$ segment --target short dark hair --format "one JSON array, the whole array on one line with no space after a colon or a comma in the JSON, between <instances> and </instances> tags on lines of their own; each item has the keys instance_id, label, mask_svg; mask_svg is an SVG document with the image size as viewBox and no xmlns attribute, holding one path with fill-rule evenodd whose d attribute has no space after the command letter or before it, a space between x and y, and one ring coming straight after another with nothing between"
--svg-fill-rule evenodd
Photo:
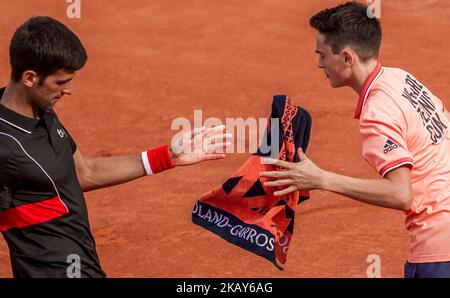
<instances>
[{"instance_id":1,"label":"short dark hair","mask_svg":"<svg viewBox=\"0 0 450 298\"><path fill-rule=\"evenodd\" d=\"M323 10L310 18L310 25L324 35L326 44L330 46L334 54L338 54L346 46L350 46L357 53L361 60L366 61L371 58L378 58L382 36L382 32L380 23L378 19L374 17L370 18L367 13L368 7L363 4L354 1L342 4L335 7Z\"/></svg>"},{"instance_id":2,"label":"short dark hair","mask_svg":"<svg viewBox=\"0 0 450 298\"><path fill-rule=\"evenodd\" d=\"M31 18L18 28L13 35L10 46L10 62L12 70L11 79L15 82L19 82L24 71L29 70L35 71L43 81L47 76L61 69L72 71L76 71L82 68L85 64L87 60L87 53L80 40L74 33L63 24L53 18L44 16L37 16Z\"/></svg>"}]
</instances>

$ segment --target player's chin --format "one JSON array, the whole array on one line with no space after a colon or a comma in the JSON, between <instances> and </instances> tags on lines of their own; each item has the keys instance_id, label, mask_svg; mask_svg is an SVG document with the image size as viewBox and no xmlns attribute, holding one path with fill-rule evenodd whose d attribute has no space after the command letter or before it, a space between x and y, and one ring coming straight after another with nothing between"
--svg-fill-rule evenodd
<instances>
[{"instance_id":1,"label":"player's chin","mask_svg":"<svg viewBox=\"0 0 450 298\"><path fill-rule=\"evenodd\" d=\"M58 98L54 98L49 104L52 108L53 107L60 101L61 97L56 97Z\"/></svg>"},{"instance_id":2,"label":"player's chin","mask_svg":"<svg viewBox=\"0 0 450 298\"><path fill-rule=\"evenodd\" d=\"M56 100L52 100L51 102L47 103L43 106L41 107L46 110L50 110L54 108L58 101Z\"/></svg>"},{"instance_id":3,"label":"player's chin","mask_svg":"<svg viewBox=\"0 0 450 298\"><path fill-rule=\"evenodd\" d=\"M52 101L48 101L44 102L38 103L39 108L43 110L45 110L52 109L54 105L54 102Z\"/></svg>"},{"instance_id":4,"label":"player's chin","mask_svg":"<svg viewBox=\"0 0 450 298\"><path fill-rule=\"evenodd\" d=\"M345 86L345 84L335 81L334 81L330 79L329 82L331 87L334 88L339 88Z\"/></svg>"}]
</instances>

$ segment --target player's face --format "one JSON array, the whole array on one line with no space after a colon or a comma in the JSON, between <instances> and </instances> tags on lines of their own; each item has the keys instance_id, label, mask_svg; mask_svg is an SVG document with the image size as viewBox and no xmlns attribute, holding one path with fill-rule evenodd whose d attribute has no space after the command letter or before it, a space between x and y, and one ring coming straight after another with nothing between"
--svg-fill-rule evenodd
<instances>
[{"instance_id":1,"label":"player's face","mask_svg":"<svg viewBox=\"0 0 450 298\"><path fill-rule=\"evenodd\" d=\"M65 95L71 95L73 91L72 86L72 80L75 76L75 72L71 72L63 69L61 69L56 72L46 77L43 82L40 82L40 84L36 84L32 89L32 99L35 104L44 109L52 109L59 100Z\"/></svg>"},{"instance_id":2,"label":"player's face","mask_svg":"<svg viewBox=\"0 0 450 298\"><path fill-rule=\"evenodd\" d=\"M318 67L324 71L324 73L329 80L330 84L333 88L339 88L337 87L347 86L347 82L349 78L349 71L345 63L345 58L343 53L334 54L331 47L325 43L325 36L319 32L317 32L316 39L316 52L319 56Z\"/></svg>"}]
</instances>

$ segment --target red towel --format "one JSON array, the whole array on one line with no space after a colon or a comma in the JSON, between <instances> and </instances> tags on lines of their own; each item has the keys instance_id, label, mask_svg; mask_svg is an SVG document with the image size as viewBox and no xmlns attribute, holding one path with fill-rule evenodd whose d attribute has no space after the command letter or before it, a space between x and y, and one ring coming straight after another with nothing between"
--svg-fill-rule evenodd
<instances>
[{"instance_id":1,"label":"red towel","mask_svg":"<svg viewBox=\"0 0 450 298\"><path fill-rule=\"evenodd\" d=\"M224 239L271 261L280 269L283 269L293 231L296 205L310 197L308 192L296 192L284 197L276 197L272 194L277 188L262 186L269 178L258 177L260 172L278 170L275 166L261 163L262 157L269 156L271 152L260 147L223 185L201 196L193 208L192 219L194 223L203 227L220 236ZM271 116L263 144L267 144L273 148L279 148L279 159L292 162L298 162L297 150L300 146L305 153L309 141L311 125L311 116L305 109L295 106L291 100L283 95L274 96ZM274 132L279 136L277 137L271 129L274 121L279 121L279 130Z\"/></svg>"}]
</instances>

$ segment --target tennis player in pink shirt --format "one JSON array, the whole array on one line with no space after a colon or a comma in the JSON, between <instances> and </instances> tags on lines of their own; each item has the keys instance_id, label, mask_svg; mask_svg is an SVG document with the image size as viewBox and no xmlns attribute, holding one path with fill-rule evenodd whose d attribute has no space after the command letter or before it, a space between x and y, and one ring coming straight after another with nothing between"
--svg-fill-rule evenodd
<instances>
[{"instance_id":1,"label":"tennis player in pink shirt","mask_svg":"<svg viewBox=\"0 0 450 298\"><path fill-rule=\"evenodd\" d=\"M450 277L450 154L449 115L441 100L437 97L410 73L398 68L383 67L378 60L382 34L379 20L368 17L367 6L353 1L317 13L310 20L311 26L317 30L317 45L316 52L320 55L318 67L323 69L333 88L348 86L360 95L354 117L359 120L359 128L362 139L363 158L379 173L380 179L361 179L344 176L324 170L315 165L302 151L298 152L301 161L297 163L290 163L279 160L275 162L286 170L261 173L261 176L270 177L273 181L265 182L266 186L281 187L276 193L281 196L294 191L319 189L335 192L365 203L404 211L406 215L405 224L411 239L408 259L405 265L405 277Z\"/></svg>"}]
</instances>

